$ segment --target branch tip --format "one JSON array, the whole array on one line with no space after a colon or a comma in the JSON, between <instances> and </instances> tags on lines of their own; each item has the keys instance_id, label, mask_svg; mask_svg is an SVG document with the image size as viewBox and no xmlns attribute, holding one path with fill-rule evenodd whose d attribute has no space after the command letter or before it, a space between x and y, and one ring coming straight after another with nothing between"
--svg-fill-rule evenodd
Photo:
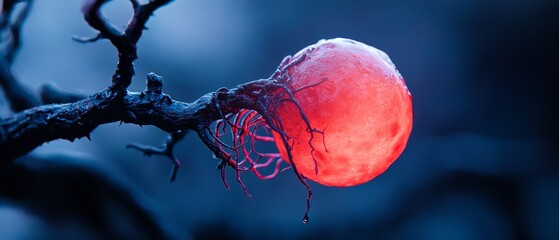
<instances>
[{"instance_id":1,"label":"branch tip","mask_svg":"<svg viewBox=\"0 0 559 240\"><path fill-rule=\"evenodd\" d=\"M103 37L101 33L98 33L98 34L92 37L81 37L76 35L72 36L72 40L77 42L80 43L91 43L96 42L101 39L103 39Z\"/></svg>"},{"instance_id":2,"label":"branch tip","mask_svg":"<svg viewBox=\"0 0 559 240\"><path fill-rule=\"evenodd\" d=\"M173 182L176 180L176 177L181 164L180 160L175 156L174 151L174 147L176 143L183 139L187 132L187 131L180 130L170 134L167 138L165 143L161 147L157 147L146 145L139 144L135 143L126 144L126 148L130 148L135 149L141 152L146 156L159 155L169 158L173 164L170 177L170 181Z\"/></svg>"}]
</instances>

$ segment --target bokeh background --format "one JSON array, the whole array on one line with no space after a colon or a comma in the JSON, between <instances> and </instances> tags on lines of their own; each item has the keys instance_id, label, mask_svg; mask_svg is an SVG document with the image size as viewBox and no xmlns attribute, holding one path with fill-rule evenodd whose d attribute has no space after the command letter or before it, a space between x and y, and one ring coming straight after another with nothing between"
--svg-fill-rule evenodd
<instances>
[{"instance_id":1,"label":"bokeh background","mask_svg":"<svg viewBox=\"0 0 559 240\"><path fill-rule=\"evenodd\" d=\"M193 133L177 145L176 153L184 164L175 183L169 183L170 161L162 157L145 157L140 153L123 147L130 142L159 145L167 136L155 127L111 124L100 126L92 134L92 140L54 141L35 150L27 159L99 169L104 176L114 179L150 213L167 233L178 239L299 239L559 239L559 166L556 142L559 118L554 114L558 108L555 84L557 80L559 29L557 1L495 0L443 1L382 0L378 1L210 0L200 1L174 1L157 11L140 41L136 65L137 75L129 90L143 91L147 72L154 72L165 77L164 91L176 100L191 101L210 91L269 76L283 58L320 39L339 37L353 38L387 52L404 77L413 96L415 117L413 131L406 150L387 172L367 184L349 188L333 188L311 183L314 192L309 225L301 222L305 207L306 191L290 170L271 180L262 181L249 174L242 176L253 198L247 198L230 173L231 190L225 188L215 167L217 162ZM85 45L73 42L71 36L91 36L95 34L84 21L81 12L82 0L37 0L23 30L23 46L14 67L17 77L35 91L47 81L86 94L95 93L108 85L116 63L116 52L107 40ZM83 239L107 236L97 232L101 219L88 219L89 205L67 208L65 204L56 207L68 213L54 222L39 211L56 205L37 205L46 194L26 195L31 204L23 205L9 197L0 198L0 236L6 239L47 238L62 234ZM52 202L74 204L95 198L110 201L108 188L86 179L80 180L90 184L69 188L65 185L74 179L70 176L48 193L57 197ZM105 14L116 26L124 26L132 13L128 0L111 1L104 9ZM124 213L118 210L106 210L115 231L142 232L144 227L127 218L119 218ZM19 174L7 180L21 191L40 189L52 182L37 180L22 186ZM83 198L83 191L94 191L90 198Z\"/></svg>"}]
</instances>

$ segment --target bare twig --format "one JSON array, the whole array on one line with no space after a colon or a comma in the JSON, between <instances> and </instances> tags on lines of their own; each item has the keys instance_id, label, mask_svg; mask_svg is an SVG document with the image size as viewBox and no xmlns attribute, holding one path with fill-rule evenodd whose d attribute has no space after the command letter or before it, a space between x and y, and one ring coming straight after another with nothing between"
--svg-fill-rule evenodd
<instances>
[{"instance_id":1,"label":"bare twig","mask_svg":"<svg viewBox=\"0 0 559 240\"><path fill-rule=\"evenodd\" d=\"M93 28L100 32L96 37L87 39L73 38L83 42L89 42L96 41L101 38L106 38L115 46L118 52L118 59L117 67L112 78L112 84L109 88L115 93L123 97L126 93L126 89L130 84L135 73L133 63L137 56L136 44L140 38L142 33L149 18L156 9L172 1L170 0L153 0L146 4L142 5L139 1L131 0L132 5L134 12L133 16L126 27L124 32L122 32L104 18L101 12L101 7L109 0L89 0L83 8L85 21Z\"/></svg>"},{"instance_id":2,"label":"bare twig","mask_svg":"<svg viewBox=\"0 0 559 240\"><path fill-rule=\"evenodd\" d=\"M174 147L176 143L183 139L187 132L187 131L180 130L170 134L167 138L165 143L162 147L157 147L135 143L127 144L126 147L136 149L144 153L144 155L150 156L155 155L161 155L169 158L172 162L173 166L170 177L170 181L172 182L176 180L176 176L179 169L181 165L180 160L175 156L174 151Z\"/></svg>"},{"instance_id":3,"label":"bare twig","mask_svg":"<svg viewBox=\"0 0 559 240\"><path fill-rule=\"evenodd\" d=\"M170 177L171 182L175 181L178 170L181 165L180 160L175 156L174 151L174 147L176 143L183 139L187 132L186 130L179 130L170 134L167 139L165 144L161 147L156 147L150 146L134 143L125 145L127 148L131 148L136 149L144 153L144 155L150 156L153 155L162 155L168 157L172 161L173 165ZM163 79L159 76L153 73L149 73L147 79L147 89L143 92L148 96L163 96L162 98L170 102L172 101L168 95L163 94L162 90L163 84Z\"/></svg>"},{"instance_id":4,"label":"bare twig","mask_svg":"<svg viewBox=\"0 0 559 240\"><path fill-rule=\"evenodd\" d=\"M105 19L100 10L103 4L104 4L110 0L91 0L86 2L83 8L84 18L89 25L96 30L99 31L100 36L109 39L117 48L124 45L122 36L123 34L115 26L111 24Z\"/></svg>"},{"instance_id":5,"label":"bare twig","mask_svg":"<svg viewBox=\"0 0 559 240\"><path fill-rule=\"evenodd\" d=\"M141 36L141 35L150 16L152 16L154 11L160 7L172 1L173 0L153 0L148 3L144 5L140 5L138 1L134 0L131 0L134 10L134 16L128 24L126 28L125 33L130 42L137 43Z\"/></svg>"},{"instance_id":6,"label":"bare twig","mask_svg":"<svg viewBox=\"0 0 559 240\"><path fill-rule=\"evenodd\" d=\"M82 43L90 43L95 42L99 40L103 39L103 35L99 33L99 34L96 35L92 37L86 37L72 36L72 39L77 42Z\"/></svg>"}]
</instances>

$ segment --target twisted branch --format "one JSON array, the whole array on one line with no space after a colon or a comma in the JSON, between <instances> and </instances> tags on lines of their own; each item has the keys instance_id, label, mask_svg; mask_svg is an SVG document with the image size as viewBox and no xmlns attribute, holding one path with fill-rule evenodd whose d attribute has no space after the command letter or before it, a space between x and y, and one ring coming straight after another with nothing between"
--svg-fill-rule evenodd
<instances>
[{"instance_id":1,"label":"twisted branch","mask_svg":"<svg viewBox=\"0 0 559 240\"><path fill-rule=\"evenodd\" d=\"M251 171L262 179L268 179L276 175L283 160L278 153L263 153L255 148L255 142L274 142L273 138L257 134L260 128L268 133L275 132L280 136L287 153L289 162L297 177L308 191L307 208L303 221L308 223L308 214L312 193L305 177L298 172L291 153L290 138L283 130L283 125L277 113L280 104L287 102L296 106L310 135L309 144L313 152L312 141L315 133L324 133L311 127L310 122L294 97L294 93L309 86L296 90L290 89L291 79L287 70L304 60L305 54L297 59L285 58L279 68L271 77L241 84L232 89L222 88L203 96L191 103L176 101L162 91L163 78L153 73L148 74L146 91L129 93L127 89L135 73L133 63L137 56L136 45L149 18L155 10L172 0L152 0L143 5L137 0L130 0L134 11L134 15L122 33L102 16L101 7L109 0L89 0L83 8L85 21L98 32L97 36L87 39L75 39L81 42L92 42L102 39L108 39L118 51L118 63L112 78L112 84L102 91L86 97L48 88L43 88L43 102L64 102L77 101L72 103L39 106L35 103L26 105L31 108L13 115L0 119L0 151L3 155L0 162L7 163L46 142L58 139L66 139L72 141L77 138L86 137L99 125L118 121L140 125L152 125L172 134L163 147L157 148L135 144L127 145L150 155L157 154L169 157L174 165L170 180L175 179L180 163L173 153L174 144L183 138L187 131L195 131L201 140L214 154L220 161L219 167L225 186L225 166L231 166L237 172L237 180L244 190L246 194L250 196L240 177L241 171ZM221 140L228 126L231 130L232 138L232 147ZM275 169L270 175L261 174L260 169L273 165ZM51 95L59 96L53 100L48 98ZM216 124L214 130L210 128L212 124ZM48 94L50 92L64 94Z\"/></svg>"},{"instance_id":2,"label":"twisted branch","mask_svg":"<svg viewBox=\"0 0 559 240\"><path fill-rule=\"evenodd\" d=\"M109 88L103 90L84 99L74 103L40 106L0 119L0 150L3 154L3 161L9 161L39 146L43 143L58 139L64 139L72 141L77 138L86 137L99 125L119 121L141 125L153 125L167 132L175 132L181 130L193 130L198 132L204 130L213 122L221 118L220 112L231 113L240 109L248 109L255 108L256 98L252 92L272 85L273 80L267 79L262 79L239 85L235 88L220 92L220 99L216 98L214 93L208 93L192 103L187 103L173 100L167 95L157 90L157 86L149 85L144 92L130 92L120 100L113 98L113 94ZM148 84L150 78L162 78L154 74L148 74ZM216 101L219 101L220 109L216 108Z\"/></svg>"},{"instance_id":3,"label":"twisted branch","mask_svg":"<svg viewBox=\"0 0 559 240\"><path fill-rule=\"evenodd\" d=\"M85 3L83 10L85 21L93 28L98 31L98 35L92 38L86 39L74 38L81 42L93 42L103 38L107 39L114 45L118 52L118 59L117 67L112 78L112 84L109 88L122 97L126 94L127 87L131 84L132 78L135 74L133 63L137 58L137 43L140 38L142 33L149 18L158 8L172 1L173 0L152 0L148 3L143 5L137 0L130 0L134 11L133 16L126 27L124 33L106 20L101 12L101 7L110 0L92 0Z\"/></svg>"}]
</instances>

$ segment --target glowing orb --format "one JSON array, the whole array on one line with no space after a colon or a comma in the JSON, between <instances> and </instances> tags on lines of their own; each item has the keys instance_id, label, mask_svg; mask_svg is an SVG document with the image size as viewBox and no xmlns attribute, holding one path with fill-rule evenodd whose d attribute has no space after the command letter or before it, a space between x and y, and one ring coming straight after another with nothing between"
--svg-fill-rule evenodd
<instances>
[{"instance_id":1,"label":"glowing orb","mask_svg":"<svg viewBox=\"0 0 559 240\"><path fill-rule=\"evenodd\" d=\"M293 57L291 61L306 53L305 59L288 69L292 80L289 87L294 90L307 86L294 94L308 118L312 127L324 133L315 133L312 142L314 152L309 144L310 134L295 105L286 101L279 106L278 113L292 148L293 161L299 173L309 179L324 185L344 187L365 183L384 172L399 156L406 146L412 127L412 98L402 77L388 56L380 50L353 40L337 38L319 42L302 50ZM283 158L289 162L285 148L279 135L274 133L276 144Z\"/></svg>"}]
</instances>

